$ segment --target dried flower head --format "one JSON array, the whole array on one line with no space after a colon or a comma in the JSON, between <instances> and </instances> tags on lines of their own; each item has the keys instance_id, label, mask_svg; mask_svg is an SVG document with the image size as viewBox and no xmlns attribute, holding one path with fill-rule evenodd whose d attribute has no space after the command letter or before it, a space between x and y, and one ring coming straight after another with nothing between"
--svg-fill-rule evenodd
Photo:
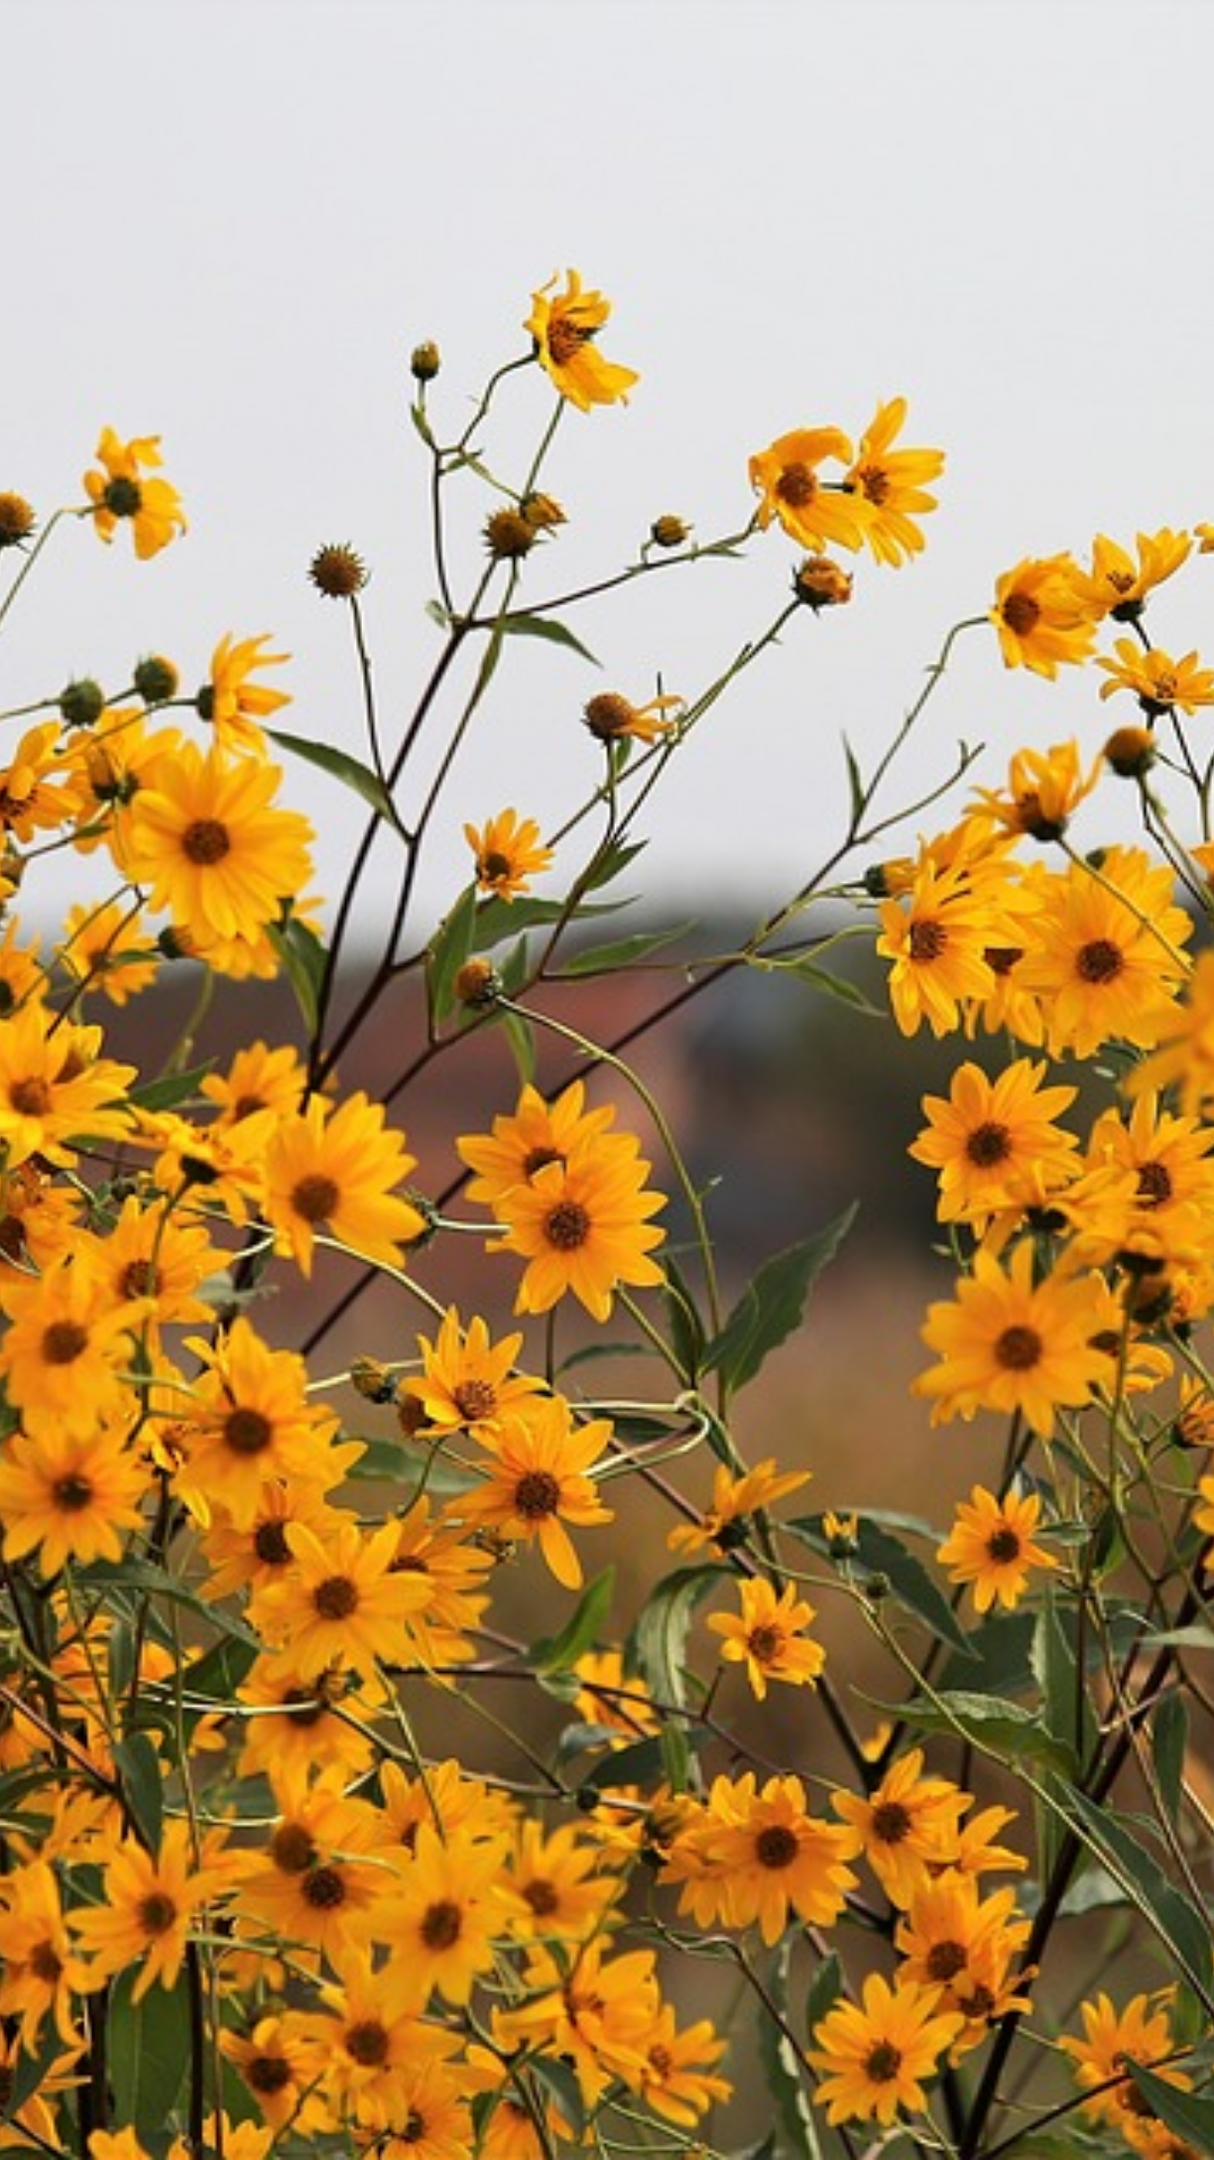
<instances>
[{"instance_id":1,"label":"dried flower head","mask_svg":"<svg viewBox=\"0 0 1214 2160\"><path fill-rule=\"evenodd\" d=\"M325 596L337 599L350 599L366 586L368 574L364 561L348 544L330 544L320 547L311 561L308 574L315 587Z\"/></svg>"},{"instance_id":2,"label":"dried flower head","mask_svg":"<svg viewBox=\"0 0 1214 2160\"><path fill-rule=\"evenodd\" d=\"M0 492L0 550L21 545L32 536L36 521L34 509L25 498L14 492Z\"/></svg>"}]
</instances>

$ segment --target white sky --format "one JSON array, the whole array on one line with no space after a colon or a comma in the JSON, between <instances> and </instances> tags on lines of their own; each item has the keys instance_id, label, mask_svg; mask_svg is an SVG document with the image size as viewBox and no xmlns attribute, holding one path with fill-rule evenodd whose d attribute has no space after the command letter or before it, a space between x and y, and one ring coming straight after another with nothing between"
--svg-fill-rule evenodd
<instances>
[{"instance_id":1,"label":"white sky","mask_svg":"<svg viewBox=\"0 0 1214 2160\"><path fill-rule=\"evenodd\" d=\"M1211 392L1214 6L1193 0L360 0L0 0L5 198L0 479L46 509L76 499L102 423L125 435L157 433L191 519L190 535L147 567L69 527L6 633L3 704L19 704L86 670L117 690L138 652L168 651L197 682L220 635L266 632L293 655L284 725L363 750L345 612L312 593L305 568L319 542L349 539L375 569L366 604L385 727L406 714L438 647L426 617L425 469L407 419L409 348L434 336L446 360L432 409L453 435L490 366L520 351L531 290L569 263L616 302L602 349L643 376L628 410L566 415L546 477L572 522L527 575L533 594L618 567L658 511L682 511L705 540L746 520L748 455L791 427L835 423L858 436L880 397L910 398L908 441L942 445L949 457L926 557L898 573L863 567L850 611L802 619L692 741L655 816L647 887L764 900L800 878L836 833L843 797L840 728L870 757L882 747L951 621L987 606L994 575L1024 556L1214 517L1214 412ZM772 532L743 567L705 564L571 617L604 669L549 652L502 671L459 773L425 895L439 907L468 867L460 826L512 803L552 827L599 770L577 714L595 689L697 691L781 606L796 550ZM947 767L955 738L1047 743L1077 732L1096 748L1110 724L1090 670L1050 686L1003 673L992 636L975 635L933 708L904 795ZM1156 602L1158 642L1213 658L1211 559ZM497 464L512 479L550 407L538 369L509 383ZM360 818L299 770L290 795L324 821L320 884L331 894ZM468 487L462 560L476 563L484 504Z\"/></svg>"}]
</instances>

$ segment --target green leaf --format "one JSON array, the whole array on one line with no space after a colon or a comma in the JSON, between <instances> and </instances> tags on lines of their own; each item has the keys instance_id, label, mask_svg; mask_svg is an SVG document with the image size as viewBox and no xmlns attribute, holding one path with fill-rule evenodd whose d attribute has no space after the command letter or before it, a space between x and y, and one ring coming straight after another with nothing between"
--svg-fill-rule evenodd
<instances>
[{"instance_id":1,"label":"green leaf","mask_svg":"<svg viewBox=\"0 0 1214 2160\"><path fill-rule=\"evenodd\" d=\"M1041 1695L1045 1723L1051 1734L1069 1748L1077 1761L1087 1761L1096 1736L1095 1722L1087 1689L1078 1672L1073 1635L1063 1631L1052 1589L1047 1589L1035 1622L1031 1661Z\"/></svg>"},{"instance_id":2,"label":"green leaf","mask_svg":"<svg viewBox=\"0 0 1214 2160\"><path fill-rule=\"evenodd\" d=\"M885 1010L873 1003L859 985L805 957L786 960L774 959L765 963L769 969L805 982L822 993L866 1015L882 1019L887 1017ZM764 965L761 960L752 964Z\"/></svg>"},{"instance_id":3,"label":"green leaf","mask_svg":"<svg viewBox=\"0 0 1214 2160\"><path fill-rule=\"evenodd\" d=\"M502 1011L497 1014L497 1022L502 1028L512 1051L521 1084L534 1083L537 1061L534 1029L530 1021L520 1012Z\"/></svg>"},{"instance_id":4,"label":"green leaf","mask_svg":"<svg viewBox=\"0 0 1214 2160\"><path fill-rule=\"evenodd\" d=\"M728 1572L716 1566L699 1566L678 1570L660 1581L639 1612L625 1658L625 1668L639 1671L653 1697L662 1703L682 1707L686 1701L686 1679L683 1662L687 1637L696 1606Z\"/></svg>"},{"instance_id":5,"label":"green leaf","mask_svg":"<svg viewBox=\"0 0 1214 2160\"><path fill-rule=\"evenodd\" d=\"M695 927L694 922L685 922L654 933L639 933L627 938L580 950L563 963L550 979L558 981L574 977L594 977L622 969L684 936Z\"/></svg>"},{"instance_id":6,"label":"green leaf","mask_svg":"<svg viewBox=\"0 0 1214 2160\"><path fill-rule=\"evenodd\" d=\"M996 1613L968 1631L969 1654L978 1664L964 1663L956 1656L950 1659L940 1679L945 1692L960 1687L995 1698L1016 1697L1029 1691L1033 1684L1031 1654L1035 1620L1030 1610Z\"/></svg>"},{"instance_id":7,"label":"green leaf","mask_svg":"<svg viewBox=\"0 0 1214 2160\"><path fill-rule=\"evenodd\" d=\"M606 845L580 878L581 889L587 892L600 889L611 882L643 852L648 843L644 841L634 842L612 841Z\"/></svg>"},{"instance_id":8,"label":"green leaf","mask_svg":"<svg viewBox=\"0 0 1214 2160\"><path fill-rule=\"evenodd\" d=\"M537 1639L527 1651L528 1662L538 1669L549 1673L572 1668L581 1656L591 1649L604 1631L615 1587L615 1569L611 1565L588 1584L568 1622L555 1636Z\"/></svg>"},{"instance_id":9,"label":"green leaf","mask_svg":"<svg viewBox=\"0 0 1214 2160\"><path fill-rule=\"evenodd\" d=\"M128 1733L113 1746L113 1755L127 1807L153 1855L159 1854L163 1823L164 1799L160 1765L156 1748L146 1731L136 1730Z\"/></svg>"},{"instance_id":10,"label":"green leaf","mask_svg":"<svg viewBox=\"0 0 1214 2160\"><path fill-rule=\"evenodd\" d=\"M1077 1819L1077 1829L1121 1885L1126 1898L1149 1920L1181 1969L1182 1976L1208 2001L1214 1976L1209 1916L1200 1910L1168 1880L1155 1857L1130 1833L1125 1818L1106 1806L1097 1806L1073 1786L1065 1793L1065 1804Z\"/></svg>"},{"instance_id":11,"label":"green leaf","mask_svg":"<svg viewBox=\"0 0 1214 2160\"><path fill-rule=\"evenodd\" d=\"M253 1645L228 1638L214 1644L182 1671L181 1684L183 1696L211 1702L231 1704L256 1659L257 1653Z\"/></svg>"},{"instance_id":12,"label":"green leaf","mask_svg":"<svg viewBox=\"0 0 1214 2160\"><path fill-rule=\"evenodd\" d=\"M76 1580L84 1586L126 1590L137 1596L147 1594L166 1597L205 1619L209 1623L208 1631L215 1630L260 1652L264 1647L259 1637L241 1621L202 1598L179 1578L149 1562L125 1558L119 1561L96 1560L76 1570Z\"/></svg>"},{"instance_id":13,"label":"green leaf","mask_svg":"<svg viewBox=\"0 0 1214 2160\"><path fill-rule=\"evenodd\" d=\"M705 1358L706 1369L719 1371L729 1391L737 1391L758 1373L769 1354L799 1326L812 1284L837 1252L854 1219L856 1208L853 1204L814 1238L800 1242L764 1264L735 1306L719 1335L709 1344Z\"/></svg>"},{"instance_id":14,"label":"green leaf","mask_svg":"<svg viewBox=\"0 0 1214 2160\"><path fill-rule=\"evenodd\" d=\"M853 819L861 815L865 806L867 792L862 777L857 759L845 734L842 740L848 778L851 810Z\"/></svg>"},{"instance_id":15,"label":"green leaf","mask_svg":"<svg viewBox=\"0 0 1214 2160\"><path fill-rule=\"evenodd\" d=\"M659 1735L661 1748L663 1783L673 1794L687 1791L693 1753L686 1726L681 1720L665 1719Z\"/></svg>"},{"instance_id":16,"label":"green leaf","mask_svg":"<svg viewBox=\"0 0 1214 2160\"><path fill-rule=\"evenodd\" d=\"M554 618L522 614L500 617L497 626L505 635L519 635L541 639L573 651L597 667L602 664L585 645L561 622Z\"/></svg>"},{"instance_id":17,"label":"green leaf","mask_svg":"<svg viewBox=\"0 0 1214 2160\"><path fill-rule=\"evenodd\" d=\"M796 2160L820 2160L821 2149L810 2105L802 2058L779 2023L759 2010L759 2051L765 2092L776 2108L780 2152L796 2156ZM788 2023L788 1980L793 1938L788 1938L777 1950L764 1981L767 1993Z\"/></svg>"},{"instance_id":18,"label":"green leaf","mask_svg":"<svg viewBox=\"0 0 1214 2160\"><path fill-rule=\"evenodd\" d=\"M152 1112L162 1112L199 1095L202 1082L215 1067L217 1060L209 1059L203 1063L187 1070L170 1072L156 1079L138 1084L128 1089L126 1101Z\"/></svg>"},{"instance_id":19,"label":"green leaf","mask_svg":"<svg viewBox=\"0 0 1214 2160\"><path fill-rule=\"evenodd\" d=\"M445 1019L456 1003L455 980L472 952L476 925L476 886L471 882L463 891L436 933L428 955L427 972L431 1021L436 1026Z\"/></svg>"},{"instance_id":20,"label":"green leaf","mask_svg":"<svg viewBox=\"0 0 1214 2160\"><path fill-rule=\"evenodd\" d=\"M139 1976L137 1969L121 1974L112 1991L109 2005L107 2058L113 2090L114 2120L136 2130L142 2140L165 2123L175 2106L185 2078L190 2056L190 2017L187 1987L184 1978L171 1992L154 1983L139 2004L132 2002L132 1990Z\"/></svg>"},{"instance_id":21,"label":"green leaf","mask_svg":"<svg viewBox=\"0 0 1214 2160\"><path fill-rule=\"evenodd\" d=\"M865 1572L885 1577L892 1595L900 1605L963 1658L971 1662L976 1655L949 1602L923 1563L898 1539L868 1515L859 1514L856 1533L857 1561ZM809 1539L819 1551L829 1551L829 1542L822 1530L822 1516L790 1520L784 1527Z\"/></svg>"},{"instance_id":22,"label":"green leaf","mask_svg":"<svg viewBox=\"0 0 1214 2160\"><path fill-rule=\"evenodd\" d=\"M1001 1702L970 1691L940 1690L929 1700L918 1700L902 1705L880 1704L880 1708L904 1722L928 1732L961 1735L999 1757L1029 1761L1058 1772L1064 1778L1073 1777L1077 1766L1072 1751L1044 1729L1039 1715L1012 1702Z\"/></svg>"},{"instance_id":23,"label":"green leaf","mask_svg":"<svg viewBox=\"0 0 1214 2160\"><path fill-rule=\"evenodd\" d=\"M580 1785L578 1794L586 1796L622 1786L654 1786L666 1780L667 1765L663 1733L650 1735L603 1755Z\"/></svg>"},{"instance_id":24,"label":"green leaf","mask_svg":"<svg viewBox=\"0 0 1214 2160\"><path fill-rule=\"evenodd\" d=\"M804 2007L805 2029L811 2040L817 2026L837 2001L843 1989L843 1970L838 1954L832 1950L822 1961L807 1992Z\"/></svg>"},{"instance_id":25,"label":"green leaf","mask_svg":"<svg viewBox=\"0 0 1214 2160\"><path fill-rule=\"evenodd\" d=\"M325 772L356 794L389 824L399 828L399 821L391 798L376 773L334 745L267 728L266 735L278 747Z\"/></svg>"},{"instance_id":26,"label":"green leaf","mask_svg":"<svg viewBox=\"0 0 1214 2160\"><path fill-rule=\"evenodd\" d=\"M688 1388L696 1388L706 1347L707 1336L694 1296L686 1279L674 1258L667 1254L664 1263L665 1280L664 1289L670 1347L677 1360L681 1377Z\"/></svg>"},{"instance_id":27,"label":"green leaf","mask_svg":"<svg viewBox=\"0 0 1214 2160\"><path fill-rule=\"evenodd\" d=\"M586 2110L576 2072L568 2061L556 2059L550 2055L536 2055L525 2065L527 2074L533 2075L552 2098L560 2115L568 2125L574 2145L581 2146L586 2128Z\"/></svg>"},{"instance_id":28,"label":"green leaf","mask_svg":"<svg viewBox=\"0 0 1214 2160\"><path fill-rule=\"evenodd\" d=\"M1154 2112L1170 2131L1186 2141L1207 2160L1214 2160L1214 2100L1184 2091L1144 2066L1127 2057L1126 2066L1133 2076L1135 2084Z\"/></svg>"},{"instance_id":29,"label":"green leaf","mask_svg":"<svg viewBox=\"0 0 1214 2160\"><path fill-rule=\"evenodd\" d=\"M283 971L290 983L306 1027L314 1035L318 1023L320 991L327 965L327 952L319 937L302 921L291 916L283 925L268 925L266 934L280 961Z\"/></svg>"},{"instance_id":30,"label":"green leaf","mask_svg":"<svg viewBox=\"0 0 1214 2160\"><path fill-rule=\"evenodd\" d=\"M476 949L488 951L508 937L515 937L527 930L566 922L590 920L617 914L635 904L630 899L591 904L551 900L524 896L508 901L497 895L489 895L478 901L475 932Z\"/></svg>"}]
</instances>

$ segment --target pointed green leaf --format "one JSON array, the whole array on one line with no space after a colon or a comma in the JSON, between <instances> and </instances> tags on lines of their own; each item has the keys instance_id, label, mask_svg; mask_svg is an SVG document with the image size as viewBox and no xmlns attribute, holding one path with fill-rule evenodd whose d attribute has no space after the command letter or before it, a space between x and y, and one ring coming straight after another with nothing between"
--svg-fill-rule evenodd
<instances>
[{"instance_id":1,"label":"pointed green leaf","mask_svg":"<svg viewBox=\"0 0 1214 2160\"><path fill-rule=\"evenodd\" d=\"M530 1666L549 1672L569 1669L587 1652L604 1633L615 1587L615 1569L610 1565L586 1586L572 1615L565 1625L555 1636L537 1639L530 1647L527 1655Z\"/></svg>"},{"instance_id":2,"label":"pointed green leaf","mask_svg":"<svg viewBox=\"0 0 1214 2160\"><path fill-rule=\"evenodd\" d=\"M550 979L561 980L573 977L594 977L626 968L639 960L684 936L695 927L694 922L686 922L658 932L637 934L627 938L580 950L564 962Z\"/></svg>"},{"instance_id":3,"label":"pointed green leaf","mask_svg":"<svg viewBox=\"0 0 1214 2160\"><path fill-rule=\"evenodd\" d=\"M1075 1817L1077 1828L1120 1884L1127 1899L1149 1920L1175 1959L1184 1978L1209 2001L1214 1972L1209 1915L1198 1910L1185 1894L1169 1881L1155 1857L1132 1835L1125 1818L1106 1806L1097 1806L1073 1786L1065 1794L1065 1804Z\"/></svg>"},{"instance_id":4,"label":"pointed green leaf","mask_svg":"<svg viewBox=\"0 0 1214 2160\"><path fill-rule=\"evenodd\" d=\"M837 2001L843 1989L843 1970L838 1954L832 1950L822 1961L807 1992L803 2011L806 2033L811 2040L817 2026Z\"/></svg>"},{"instance_id":5,"label":"pointed green leaf","mask_svg":"<svg viewBox=\"0 0 1214 2160\"><path fill-rule=\"evenodd\" d=\"M923 1563L903 1543L870 1517L860 1514L857 1524L858 1557L863 1568L886 1578L897 1601L961 1657L972 1661L976 1655L950 1604Z\"/></svg>"},{"instance_id":6,"label":"pointed green leaf","mask_svg":"<svg viewBox=\"0 0 1214 2160\"><path fill-rule=\"evenodd\" d=\"M538 638L573 651L597 667L601 664L587 647L558 619L526 614L499 617L499 627L504 634Z\"/></svg>"},{"instance_id":7,"label":"pointed green leaf","mask_svg":"<svg viewBox=\"0 0 1214 2160\"><path fill-rule=\"evenodd\" d=\"M290 984L309 1034L314 1034L318 1021L320 992L327 964L326 949L316 933L300 920L291 917L283 925L268 925L266 934L279 959L282 969Z\"/></svg>"},{"instance_id":8,"label":"pointed green leaf","mask_svg":"<svg viewBox=\"0 0 1214 2160\"><path fill-rule=\"evenodd\" d=\"M192 1099L200 1094L202 1082L214 1068L218 1060L208 1059L203 1063L184 1071L169 1072L156 1079L138 1084L128 1089L126 1096L127 1101L149 1111L156 1112L176 1108L178 1104Z\"/></svg>"},{"instance_id":9,"label":"pointed green leaf","mask_svg":"<svg viewBox=\"0 0 1214 2160\"><path fill-rule=\"evenodd\" d=\"M1027 1692L1034 1683L1030 1656L1035 1622L1030 1610L994 1613L968 1631L969 1652L978 1664L963 1663L956 1655L950 1659L940 1679L945 1691L961 1687L995 1698L1015 1697Z\"/></svg>"},{"instance_id":10,"label":"pointed green leaf","mask_svg":"<svg viewBox=\"0 0 1214 2160\"><path fill-rule=\"evenodd\" d=\"M771 1352L799 1327L810 1290L819 1274L835 1256L857 1212L854 1204L818 1234L775 1256L760 1269L732 1311L722 1331L706 1349L705 1368L719 1371L729 1391L737 1391L756 1375Z\"/></svg>"},{"instance_id":11,"label":"pointed green leaf","mask_svg":"<svg viewBox=\"0 0 1214 2160\"><path fill-rule=\"evenodd\" d=\"M154 1983L138 2005L132 2001L132 1990L140 1975L137 1968L121 1974L111 1993L108 2016L107 2057L113 2090L114 2120L137 2131L142 2141L167 2122L181 2091L190 2059L190 2019L187 1986L183 1977L172 1991Z\"/></svg>"},{"instance_id":12,"label":"pointed green leaf","mask_svg":"<svg viewBox=\"0 0 1214 2160\"><path fill-rule=\"evenodd\" d=\"M437 930L428 954L427 973L431 1020L433 1025L440 1025L456 1004L455 984L457 976L472 952L476 925L476 884L469 884L461 893L454 906Z\"/></svg>"},{"instance_id":13,"label":"pointed green leaf","mask_svg":"<svg viewBox=\"0 0 1214 2160\"><path fill-rule=\"evenodd\" d=\"M1214 2160L1214 2100L1182 2090L1155 2072L1127 2057L1126 2066L1133 2076L1134 2082L1154 2113L1170 2130L1183 2139L1207 2160Z\"/></svg>"},{"instance_id":14,"label":"pointed green leaf","mask_svg":"<svg viewBox=\"0 0 1214 2160\"><path fill-rule=\"evenodd\" d=\"M702 1565L676 1571L658 1583L639 1613L625 1660L626 1666L639 1671L655 1700L682 1707L686 1700L686 1678L683 1661L687 1637L696 1606L714 1586L719 1585L726 1571L718 1567Z\"/></svg>"},{"instance_id":15,"label":"pointed green leaf","mask_svg":"<svg viewBox=\"0 0 1214 2160\"><path fill-rule=\"evenodd\" d=\"M1096 1736L1095 1722L1087 1689L1080 1676L1076 1660L1073 1634L1064 1631L1052 1590L1047 1588L1036 1619L1031 1657L1033 1669L1039 1687L1046 1726L1055 1737L1069 1747L1077 1761L1087 1761Z\"/></svg>"},{"instance_id":16,"label":"pointed green leaf","mask_svg":"<svg viewBox=\"0 0 1214 2160\"><path fill-rule=\"evenodd\" d=\"M1179 1819L1184 1763L1188 1742L1189 1722L1187 1706L1183 1695L1176 1691L1164 1696L1153 1716L1151 1728L1151 1745L1155 1770L1164 1804L1174 1826Z\"/></svg>"},{"instance_id":17,"label":"pointed green leaf","mask_svg":"<svg viewBox=\"0 0 1214 2160\"><path fill-rule=\"evenodd\" d=\"M821 2148L810 2104L804 2060L789 2038L784 2028L760 2008L758 2018L759 2052L764 2074L764 2088L777 2113L780 2151L796 2160L821 2160ZM766 1993L781 2013L786 2026L789 2022L788 1985L792 1937L780 1945L769 1967L765 1983Z\"/></svg>"},{"instance_id":18,"label":"pointed green leaf","mask_svg":"<svg viewBox=\"0 0 1214 2160\"><path fill-rule=\"evenodd\" d=\"M582 889L587 892L600 889L612 881L643 852L648 843L644 841L635 842L613 841L606 845L583 874L580 881Z\"/></svg>"},{"instance_id":19,"label":"pointed green leaf","mask_svg":"<svg viewBox=\"0 0 1214 2160\"><path fill-rule=\"evenodd\" d=\"M855 1010L883 1020L887 1017L885 1010L872 1002L859 985L805 957L786 960L775 959L766 964L782 974L790 975Z\"/></svg>"},{"instance_id":20,"label":"pointed green leaf","mask_svg":"<svg viewBox=\"0 0 1214 2160\"><path fill-rule=\"evenodd\" d=\"M849 787L851 811L854 819L861 815L866 803L867 791L863 781L858 762L847 737L844 735L842 743L845 758Z\"/></svg>"},{"instance_id":21,"label":"pointed green leaf","mask_svg":"<svg viewBox=\"0 0 1214 2160\"><path fill-rule=\"evenodd\" d=\"M639 1786L643 1789L666 1781L666 1758L662 1733L656 1733L616 1749L601 1757L579 1787L579 1795L588 1798L592 1794L623 1786Z\"/></svg>"},{"instance_id":22,"label":"pointed green leaf","mask_svg":"<svg viewBox=\"0 0 1214 2160\"><path fill-rule=\"evenodd\" d=\"M321 770L356 794L386 822L395 826L399 824L393 803L382 782L375 772L347 753L330 744L267 728L266 735L278 747Z\"/></svg>"},{"instance_id":23,"label":"pointed green leaf","mask_svg":"<svg viewBox=\"0 0 1214 2160\"><path fill-rule=\"evenodd\" d=\"M931 1700L917 1700L905 1705L880 1704L881 1708L901 1721L928 1732L960 1734L999 1757L1027 1761L1054 1770L1064 1778L1074 1777L1076 1766L1073 1752L1045 1730L1038 1715L1013 1703L1000 1701L967 1691L937 1691Z\"/></svg>"},{"instance_id":24,"label":"pointed green leaf","mask_svg":"<svg viewBox=\"0 0 1214 2160\"><path fill-rule=\"evenodd\" d=\"M664 1288L670 1346L678 1362L681 1376L689 1389L697 1385L706 1346L706 1332L693 1294L675 1259L668 1254L664 1258L665 1283Z\"/></svg>"},{"instance_id":25,"label":"pointed green leaf","mask_svg":"<svg viewBox=\"0 0 1214 2160\"><path fill-rule=\"evenodd\" d=\"M153 1855L159 1854L163 1824L164 1798L158 1753L147 1731L135 1730L128 1733L113 1746L114 1763L121 1782L124 1801Z\"/></svg>"}]
</instances>

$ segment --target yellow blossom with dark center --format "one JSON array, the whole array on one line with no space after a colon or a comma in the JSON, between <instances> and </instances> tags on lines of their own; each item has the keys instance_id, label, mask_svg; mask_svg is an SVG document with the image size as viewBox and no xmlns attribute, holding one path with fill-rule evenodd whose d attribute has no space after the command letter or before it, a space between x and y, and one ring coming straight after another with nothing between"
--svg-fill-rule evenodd
<instances>
[{"instance_id":1,"label":"yellow blossom with dark center","mask_svg":"<svg viewBox=\"0 0 1214 2160\"><path fill-rule=\"evenodd\" d=\"M628 392L640 378L633 370L607 360L599 350L595 339L611 314L611 304L600 292L583 288L579 272L569 269L564 289L555 293L556 277L533 295L532 310L524 325L535 341L535 356L562 396L586 413L594 406L627 400Z\"/></svg>"}]
</instances>

